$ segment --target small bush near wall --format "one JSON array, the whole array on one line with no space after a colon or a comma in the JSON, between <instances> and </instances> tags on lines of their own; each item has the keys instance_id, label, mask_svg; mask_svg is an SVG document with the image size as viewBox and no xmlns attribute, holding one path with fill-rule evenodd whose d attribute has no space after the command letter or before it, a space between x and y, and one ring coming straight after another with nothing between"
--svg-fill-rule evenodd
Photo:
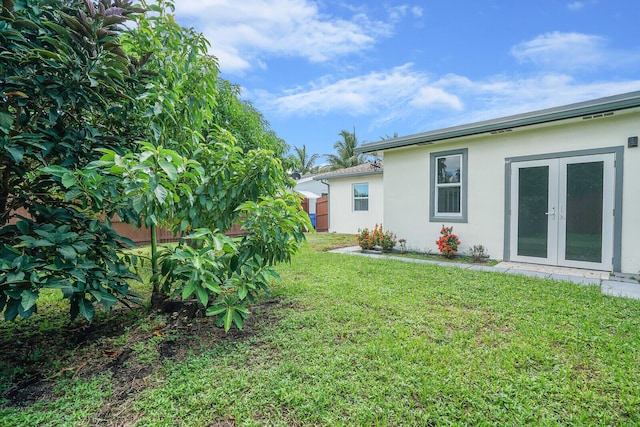
<instances>
[{"instance_id":1,"label":"small bush near wall","mask_svg":"<svg viewBox=\"0 0 640 427\"><path fill-rule=\"evenodd\" d=\"M483 245L475 245L471 248L470 253L471 257L472 257L474 262L479 263L485 262L489 259L489 255L486 249Z\"/></svg>"},{"instance_id":2,"label":"small bush near wall","mask_svg":"<svg viewBox=\"0 0 640 427\"><path fill-rule=\"evenodd\" d=\"M459 246L461 242L456 235L452 233L453 227L446 227L443 225L440 232L441 236L436 242L436 243L441 254L448 258L453 258L456 254Z\"/></svg>"},{"instance_id":3,"label":"small bush near wall","mask_svg":"<svg viewBox=\"0 0 640 427\"><path fill-rule=\"evenodd\" d=\"M384 252L390 252L396 244L396 235L390 231L383 231L383 227L382 224L376 224L374 229L370 231L368 228L360 229L356 235L360 247L364 250L369 250L377 248L381 249Z\"/></svg>"}]
</instances>

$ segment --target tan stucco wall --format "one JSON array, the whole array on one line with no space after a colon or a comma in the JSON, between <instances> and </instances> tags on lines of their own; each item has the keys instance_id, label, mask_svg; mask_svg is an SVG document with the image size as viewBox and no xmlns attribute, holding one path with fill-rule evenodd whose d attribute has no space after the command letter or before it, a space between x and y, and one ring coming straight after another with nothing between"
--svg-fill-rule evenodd
<instances>
[{"instance_id":1,"label":"tan stucco wall","mask_svg":"<svg viewBox=\"0 0 640 427\"><path fill-rule=\"evenodd\" d=\"M377 224L383 223L383 200L384 195L383 186L383 178L382 174L377 174L329 180L330 187L329 194L329 231L331 232L355 234L359 228L372 228ZM353 195L352 185L359 183L369 183L369 211L353 211Z\"/></svg>"},{"instance_id":2,"label":"tan stucco wall","mask_svg":"<svg viewBox=\"0 0 640 427\"><path fill-rule=\"evenodd\" d=\"M430 175L429 170L430 153L464 148L468 148L468 223L444 223L452 226L462 241L462 251L467 251L475 244L481 244L487 248L492 258L503 259L505 208L505 158L565 152L616 146L624 146L624 157L621 270L625 272L639 273L640 267L640 148L627 148L627 137L640 135L640 111L631 112L617 113L613 116L588 120L576 119L558 124L540 126L536 128L516 129L509 133L462 138L448 142L385 151L384 184L385 188L384 211L385 228L394 231L400 238L406 238L408 247L415 249L437 251L436 240L443 222L429 222Z\"/></svg>"}]
</instances>

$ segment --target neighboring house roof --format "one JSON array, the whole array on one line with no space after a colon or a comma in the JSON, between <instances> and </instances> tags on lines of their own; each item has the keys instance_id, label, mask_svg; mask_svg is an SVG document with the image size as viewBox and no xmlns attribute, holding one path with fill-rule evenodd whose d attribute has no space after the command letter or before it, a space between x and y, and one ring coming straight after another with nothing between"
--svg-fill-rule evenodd
<instances>
[{"instance_id":1,"label":"neighboring house roof","mask_svg":"<svg viewBox=\"0 0 640 427\"><path fill-rule=\"evenodd\" d=\"M314 176L313 180L322 180L331 179L352 177L364 175L383 174L383 162L369 162L348 168L335 170L327 173Z\"/></svg>"},{"instance_id":2,"label":"neighboring house roof","mask_svg":"<svg viewBox=\"0 0 640 427\"><path fill-rule=\"evenodd\" d=\"M294 191L304 196L305 198L310 199L317 199L321 197L321 196L313 192L304 190L296 190Z\"/></svg>"},{"instance_id":3,"label":"neighboring house roof","mask_svg":"<svg viewBox=\"0 0 640 427\"><path fill-rule=\"evenodd\" d=\"M296 181L297 184L300 184L312 181L314 181L314 177L317 175L306 175L297 180Z\"/></svg>"},{"instance_id":4,"label":"neighboring house roof","mask_svg":"<svg viewBox=\"0 0 640 427\"><path fill-rule=\"evenodd\" d=\"M585 119L589 119L613 115L617 111L640 107L640 90L623 94L541 110L484 121L441 129L377 142L368 143L356 148L356 152L367 153L414 145L425 145L456 138L488 133L502 133L509 132L515 128L540 124L581 117Z\"/></svg>"}]
</instances>

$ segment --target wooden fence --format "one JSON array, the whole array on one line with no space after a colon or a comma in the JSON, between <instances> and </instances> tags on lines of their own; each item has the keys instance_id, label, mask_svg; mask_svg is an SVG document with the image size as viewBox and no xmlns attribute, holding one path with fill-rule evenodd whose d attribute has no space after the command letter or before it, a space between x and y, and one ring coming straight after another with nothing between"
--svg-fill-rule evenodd
<instances>
[{"instance_id":1,"label":"wooden fence","mask_svg":"<svg viewBox=\"0 0 640 427\"><path fill-rule=\"evenodd\" d=\"M124 237L131 239L137 246L149 245L151 241L151 230L145 227L139 228L134 227L116 218L112 220L113 227L117 233ZM178 241L180 237L179 235L175 235L169 230L162 228L157 228L156 233L157 239L159 243L173 242ZM241 224L237 224L225 233L230 236L237 236L246 233L246 231L241 229ZM21 208L16 211L17 214L27 217L29 217L28 213L25 209ZM9 222L9 224L15 224L18 219L14 216Z\"/></svg>"},{"instance_id":2,"label":"wooden fence","mask_svg":"<svg viewBox=\"0 0 640 427\"><path fill-rule=\"evenodd\" d=\"M328 196L322 196L316 200L316 231L321 232L327 232L329 229L329 213Z\"/></svg>"}]
</instances>

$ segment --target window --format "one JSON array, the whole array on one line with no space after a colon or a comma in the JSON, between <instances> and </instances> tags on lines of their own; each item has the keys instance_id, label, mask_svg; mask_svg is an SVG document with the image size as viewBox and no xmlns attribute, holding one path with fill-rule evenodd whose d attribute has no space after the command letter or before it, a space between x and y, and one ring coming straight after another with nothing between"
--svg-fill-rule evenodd
<instances>
[{"instance_id":1,"label":"window","mask_svg":"<svg viewBox=\"0 0 640 427\"><path fill-rule=\"evenodd\" d=\"M369 188L368 183L353 184L353 211L368 211L369 199Z\"/></svg>"},{"instance_id":2,"label":"window","mask_svg":"<svg viewBox=\"0 0 640 427\"><path fill-rule=\"evenodd\" d=\"M467 149L451 151L431 154L431 171L432 175L431 196L431 204L430 220L435 221L466 222L466 199L467 191L466 187L467 183L466 177L467 171Z\"/></svg>"}]
</instances>

